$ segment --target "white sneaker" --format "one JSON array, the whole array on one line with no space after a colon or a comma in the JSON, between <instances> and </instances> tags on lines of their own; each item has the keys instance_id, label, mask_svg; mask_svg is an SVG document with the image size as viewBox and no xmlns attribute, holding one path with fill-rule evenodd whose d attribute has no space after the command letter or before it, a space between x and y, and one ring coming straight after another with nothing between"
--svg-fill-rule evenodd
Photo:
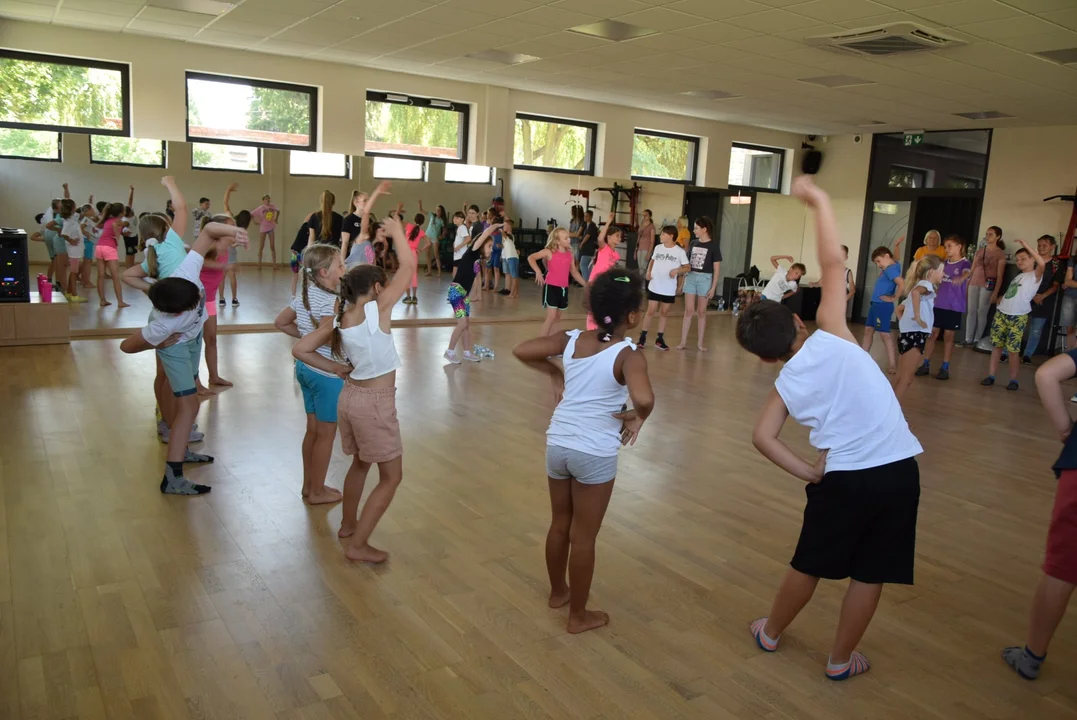
<instances>
[{"instance_id":1,"label":"white sneaker","mask_svg":"<svg viewBox=\"0 0 1077 720\"><path fill-rule=\"evenodd\" d=\"M192 429L191 434L190 432L188 443L197 443L203 441L205 436L203 432ZM160 439L163 444L167 444L170 442L171 430L166 427L166 431L160 434Z\"/></svg>"},{"instance_id":2,"label":"white sneaker","mask_svg":"<svg viewBox=\"0 0 1077 720\"><path fill-rule=\"evenodd\" d=\"M465 351L464 356L463 354L463 359L470 362L480 362L481 358L470 351Z\"/></svg>"},{"instance_id":3,"label":"white sneaker","mask_svg":"<svg viewBox=\"0 0 1077 720\"><path fill-rule=\"evenodd\" d=\"M447 350L443 356L447 361L453 364L461 364L461 361L458 356L455 350Z\"/></svg>"}]
</instances>

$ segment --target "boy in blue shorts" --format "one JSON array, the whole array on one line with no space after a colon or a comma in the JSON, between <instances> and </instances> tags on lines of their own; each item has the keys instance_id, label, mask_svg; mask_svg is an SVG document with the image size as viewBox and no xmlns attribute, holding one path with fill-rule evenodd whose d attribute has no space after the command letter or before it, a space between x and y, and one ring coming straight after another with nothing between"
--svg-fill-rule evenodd
<instances>
[{"instance_id":1,"label":"boy in blue shorts","mask_svg":"<svg viewBox=\"0 0 1077 720\"><path fill-rule=\"evenodd\" d=\"M806 483L806 505L797 548L767 616L753 621L750 627L755 644L765 652L776 652L782 635L809 602L820 579L849 580L825 672L827 679L840 681L868 671L870 664L856 649L876 611L884 583L912 584L919 494L918 456L923 449L908 427L892 387L874 360L859 348L845 318L847 294L845 260L829 198L806 174L794 180L792 193L815 211L818 260L822 271L822 296L816 318L818 329L812 334L789 308L773 301L751 304L738 318L736 334L739 344L766 362L785 363L753 427L753 444L771 462ZM810 429L809 443L820 452L816 458L803 459L781 440L780 433L789 416Z\"/></svg>"},{"instance_id":2,"label":"boy in blue shorts","mask_svg":"<svg viewBox=\"0 0 1077 720\"><path fill-rule=\"evenodd\" d=\"M901 266L895 260L889 248L884 246L876 248L872 253L871 259L880 270L880 274L875 283L872 293L871 305L865 322L866 328L860 345L865 351L870 353L875 333L880 332L888 359L888 373L892 375L896 373L897 363L896 345L890 332L892 319L895 308L895 299L900 296L904 286L904 280L901 274Z\"/></svg>"},{"instance_id":3,"label":"boy in blue shorts","mask_svg":"<svg viewBox=\"0 0 1077 720\"><path fill-rule=\"evenodd\" d=\"M175 404L165 470L160 485L161 493L183 495L200 495L210 492L210 487L192 483L183 476L183 462L213 462L212 456L193 453L187 446L198 409L197 380L202 349L202 328L207 316L205 293L200 278L205 255L215 247L218 257L226 257L229 249L237 245L247 246L247 231L234 225L210 222L199 234L192 248L172 275L151 284L148 295L153 307L149 324L121 342L121 350L129 354L154 349L157 354L175 398Z\"/></svg>"}]
</instances>

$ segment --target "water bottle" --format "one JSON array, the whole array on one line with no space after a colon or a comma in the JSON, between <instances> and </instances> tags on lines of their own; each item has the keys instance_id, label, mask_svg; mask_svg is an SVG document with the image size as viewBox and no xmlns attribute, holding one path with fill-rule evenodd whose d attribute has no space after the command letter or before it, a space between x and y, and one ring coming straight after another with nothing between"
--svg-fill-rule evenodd
<instances>
[{"instance_id":1,"label":"water bottle","mask_svg":"<svg viewBox=\"0 0 1077 720\"><path fill-rule=\"evenodd\" d=\"M726 305L724 297L723 298L719 298L718 305L718 311L724 311L726 307Z\"/></svg>"},{"instance_id":2,"label":"water bottle","mask_svg":"<svg viewBox=\"0 0 1077 720\"><path fill-rule=\"evenodd\" d=\"M736 300L733 304L732 311L733 316L735 317L739 315L740 305L740 301Z\"/></svg>"}]
</instances>

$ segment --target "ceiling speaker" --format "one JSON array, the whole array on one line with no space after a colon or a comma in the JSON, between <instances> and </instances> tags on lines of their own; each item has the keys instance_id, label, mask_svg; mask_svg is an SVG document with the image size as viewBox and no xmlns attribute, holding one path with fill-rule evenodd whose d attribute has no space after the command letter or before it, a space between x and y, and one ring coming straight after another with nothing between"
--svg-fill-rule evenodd
<instances>
[{"instance_id":1,"label":"ceiling speaker","mask_svg":"<svg viewBox=\"0 0 1077 720\"><path fill-rule=\"evenodd\" d=\"M818 173L823 159L823 155L820 151L812 149L805 152L802 161L801 169L804 174L813 175Z\"/></svg>"}]
</instances>

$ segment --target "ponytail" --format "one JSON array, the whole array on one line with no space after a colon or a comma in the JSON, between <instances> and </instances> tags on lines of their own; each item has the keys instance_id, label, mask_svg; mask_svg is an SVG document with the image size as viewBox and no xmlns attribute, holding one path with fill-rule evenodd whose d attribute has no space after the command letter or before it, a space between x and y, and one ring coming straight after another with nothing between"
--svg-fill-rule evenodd
<instances>
[{"instance_id":1,"label":"ponytail","mask_svg":"<svg viewBox=\"0 0 1077 720\"><path fill-rule=\"evenodd\" d=\"M322 195L321 210L322 220L320 238L323 240L329 240L332 233L332 216L335 197L331 191L325 190Z\"/></svg>"},{"instance_id":2,"label":"ponytail","mask_svg":"<svg viewBox=\"0 0 1077 720\"><path fill-rule=\"evenodd\" d=\"M338 304L337 313L331 338L330 347L331 353L334 359L339 360L345 359L343 351L340 327L347 302L346 297L352 297L348 274L341 279L340 286L340 291L337 303Z\"/></svg>"}]
</instances>

